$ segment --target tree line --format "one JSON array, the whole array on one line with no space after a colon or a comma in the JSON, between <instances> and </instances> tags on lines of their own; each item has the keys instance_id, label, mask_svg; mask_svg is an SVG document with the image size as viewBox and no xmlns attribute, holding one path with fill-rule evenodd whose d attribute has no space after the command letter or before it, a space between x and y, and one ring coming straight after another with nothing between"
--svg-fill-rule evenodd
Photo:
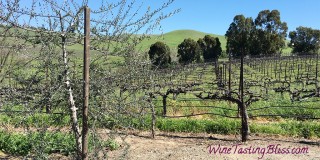
<instances>
[{"instance_id":1,"label":"tree line","mask_svg":"<svg viewBox=\"0 0 320 160\"><path fill-rule=\"evenodd\" d=\"M318 52L320 45L319 38L320 40L320 30L300 26L294 31L289 32L290 43L286 44L287 33L288 29L286 22L281 21L280 12L277 10L264 10L259 12L256 18L246 17L243 15L236 15L230 25L225 35L227 41L226 48L226 52L232 57L236 58L242 55L247 56L280 56L283 48L287 46L292 47L292 54L314 54ZM210 61L214 61L218 59L222 52L221 45L219 38L207 35L203 38L201 38L197 41L190 38L186 39L180 44L177 46L178 50L178 62L181 64L185 64L195 62ZM157 42L152 44L148 53L153 65L165 67L171 64L170 49L164 42Z\"/></svg>"},{"instance_id":2,"label":"tree line","mask_svg":"<svg viewBox=\"0 0 320 160\"><path fill-rule=\"evenodd\" d=\"M219 38L208 35L206 35L202 38L200 38L196 41L190 38L184 39L184 41L178 45L178 53L177 58L178 56L178 62L181 64L187 64L195 62L197 63L201 62L205 62L218 60L218 57L221 55L222 51L221 44ZM172 61L170 56L171 54L169 46L162 42L159 41L153 44L152 44L148 53L149 54L149 58L154 66L166 67L170 65Z\"/></svg>"}]
</instances>

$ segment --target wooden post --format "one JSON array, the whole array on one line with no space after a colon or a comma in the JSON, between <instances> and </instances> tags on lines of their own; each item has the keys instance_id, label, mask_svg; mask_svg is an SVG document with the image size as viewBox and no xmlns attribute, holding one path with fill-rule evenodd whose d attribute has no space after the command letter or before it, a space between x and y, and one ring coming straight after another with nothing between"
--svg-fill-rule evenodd
<instances>
[{"instance_id":1,"label":"wooden post","mask_svg":"<svg viewBox=\"0 0 320 160\"><path fill-rule=\"evenodd\" d=\"M85 34L84 41L84 59L83 78L84 82L83 91L84 100L83 105L83 119L82 138L82 158L83 160L87 160L88 158L88 115L89 95L89 72L90 56L90 52L89 54L90 48L90 8L86 7L85 6L84 12L85 12L84 16L85 20L85 24L84 33Z\"/></svg>"},{"instance_id":2,"label":"wooden post","mask_svg":"<svg viewBox=\"0 0 320 160\"><path fill-rule=\"evenodd\" d=\"M226 86L227 78L227 68L225 63L223 64L224 70L224 83Z\"/></svg>"},{"instance_id":3,"label":"wooden post","mask_svg":"<svg viewBox=\"0 0 320 160\"><path fill-rule=\"evenodd\" d=\"M228 81L228 86L229 96L231 96L231 53L229 53L229 61L228 76L229 76ZM229 106L231 106L230 104Z\"/></svg>"},{"instance_id":4,"label":"wooden post","mask_svg":"<svg viewBox=\"0 0 320 160\"><path fill-rule=\"evenodd\" d=\"M277 79L277 61L275 59L275 65L274 69L275 79Z\"/></svg>"},{"instance_id":5,"label":"wooden post","mask_svg":"<svg viewBox=\"0 0 320 160\"><path fill-rule=\"evenodd\" d=\"M231 52L229 52L229 56L228 59L229 57L229 62L228 67L229 65L228 72L228 96L231 97ZM228 101L229 107L231 107L231 103L232 102ZM239 116L239 112L238 110L238 114Z\"/></svg>"},{"instance_id":6,"label":"wooden post","mask_svg":"<svg viewBox=\"0 0 320 160\"><path fill-rule=\"evenodd\" d=\"M300 64L298 64L298 69L297 78L295 79L299 79L300 69Z\"/></svg>"},{"instance_id":7,"label":"wooden post","mask_svg":"<svg viewBox=\"0 0 320 160\"><path fill-rule=\"evenodd\" d=\"M228 85L229 96L231 96L231 59L229 56L229 66L228 71L229 73L228 74L229 78Z\"/></svg>"},{"instance_id":8,"label":"wooden post","mask_svg":"<svg viewBox=\"0 0 320 160\"><path fill-rule=\"evenodd\" d=\"M166 116L167 114L167 106L166 102L167 98L167 95L163 95L162 98L163 96L163 116Z\"/></svg>"},{"instance_id":9,"label":"wooden post","mask_svg":"<svg viewBox=\"0 0 320 160\"><path fill-rule=\"evenodd\" d=\"M267 65L267 77L269 77L269 65L270 63L267 63L266 67ZM270 62L270 60L268 61Z\"/></svg>"},{"instance_id":10,"label":"wooden post","mask_svg":"<svg viewBox=\"0 0 320 160\"><path fill-rule=\"evenodd\" d=\"M318 67L319 57L319 53L317 53L316 60L316 72L315 76L317 77L315 77L316 83L316 93L319 97L320 94L320 90L319 86L318 82L319 84L318 77Z\"/></svg>"},{"instance_id":11,"label":"wooden post","mask_svg":"<svg viewBox=\"0 0 320 160\"><path fill-rule=\"evenodd\" d=\"M285 69L284 67L285 75L285 82L287 79L287 62L285 62Z\"/></svg>"}]
</instances>

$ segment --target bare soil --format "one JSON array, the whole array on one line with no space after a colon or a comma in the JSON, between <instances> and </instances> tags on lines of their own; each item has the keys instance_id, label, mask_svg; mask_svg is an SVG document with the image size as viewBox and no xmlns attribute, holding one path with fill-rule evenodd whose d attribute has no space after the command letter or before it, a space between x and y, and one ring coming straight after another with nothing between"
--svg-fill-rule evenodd
<instances>
[{"instance_id":1,"label":"bare soil","mask_svg":"<svg viewBox=\"0 0 320 160\"><path fill-rule=\"evenodd\" d=\"M120 146L117 150L111 151L108 152L108 159L141 160L205 160L209 159L238 160L254 160L258 159L269 160L320 160L320 139L304 139L292 137L287 137L276 135L251 135L248 142L242 143L239 135L223 135L200 133L181 133L157 132L155 139L151 138L150 132L134 131L132 130L115 134L111 134L110 130L99 129L101 135L107 139L111 135L113 135ZM11 156L5 154L0 151L0 159L22 159L22 157ZM58 154L50 156L50 159L72 159L70 158ZM217 149L220 147L221 150Z\"/></svg>"},{"instance_id":2,"label":"bare soil","mask_svg":"<svg viewBox=\"0 0 320 160\"><path fill-rule=\"evenodd\" d=\"M301 139L277 136L255 135L250 136L250 140L246 143L242 143L239 136L231 135L198 134L184 133L158 133L154 139L150 138L150 134L146 132L142 132L129 135L123 135L122 138L117 138L118 143L122 146L117 150L109 152L109 159L149 160L204 160L211 159L238 160L244 159L251 160L259 159L272 160L320 160L320 139ZM218 150L219 145L221 149L226 148L220 154Z\"/></svg>"}]
</instances>

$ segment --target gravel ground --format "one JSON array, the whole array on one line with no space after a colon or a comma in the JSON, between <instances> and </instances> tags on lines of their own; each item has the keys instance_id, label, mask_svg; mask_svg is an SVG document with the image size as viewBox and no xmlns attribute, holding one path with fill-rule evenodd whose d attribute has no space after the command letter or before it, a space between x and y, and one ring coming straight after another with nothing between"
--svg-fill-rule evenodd
<instances>
[{"instance_id":1,"label":"gravel ground","mask_svg":"<svg viewBox=\"0 0 320 160\"><path fill-rule=\"evenodd\" d=\"M274 160L320 160L320 139L314 139L310 140L293 138L287 137L255 135L250 137L249 141L245 143L241 143L238 136L226 135L195 134L185 133L161 133L157 135L155 139L150 139L148 133L137 133L133 135L129 135L122 139L118 138L117 140L121 145L120 149L109 152L109 159L149 160L190 160L188 159L197 160L218 159L231 160L244 159L253 160L257 159Z\"/></svg>"},{"instance_id":2,"label":"gravel ground","mask_svg":"<svg viewBox=\"0 0 320 160\"><path fill-rule=\"evenodd\" d=\"M244 160L254 160L258 159L269 160L320 160L320 139L302 139L290 137L286 137L277 135L251 135L248 142L242 143L239 135L225 135L207 134L203 133L199 134L185 133L179 133L157 132L155 139L151 139L150 132L130 131L126 131L126 134L116 134L114 135L120 147L116 150L108 152L108 159L139 160L210 160ZM5 154L0 151L0 159L22 159L22 157L11 156ZM57 154L50 156L50 159L61 159L68 160L72 158ZM100 134L107 139L110 134L109 130L100 129ZM103 158L95 157L99 159Z\"/></svg>"}]
</instances>

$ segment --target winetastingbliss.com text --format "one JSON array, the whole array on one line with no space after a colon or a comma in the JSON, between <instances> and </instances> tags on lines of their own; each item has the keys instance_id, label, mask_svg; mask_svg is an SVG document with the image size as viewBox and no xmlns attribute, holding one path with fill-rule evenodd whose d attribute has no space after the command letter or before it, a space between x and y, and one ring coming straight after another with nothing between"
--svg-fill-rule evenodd
<instances>
[{"instance_id":1,"label":"winetastingbliss.com text","mask_svg":"<svg viewBox=\"0 0 320 160\"><path fill-rule=\"evenodd\" d=\"M271 144L264 146L246 146L241 144L237 144L229 146L223 146L219 145L210 145L207 147L209 154L217 155L230 154L236 154L243 155L248 154L246 155L256 154L258 159L262 159L265 155L278 154L305 154L309 153L309 149L308 147L288 146L281 146L281 144Z\"/></svg>"}]
</instances>

